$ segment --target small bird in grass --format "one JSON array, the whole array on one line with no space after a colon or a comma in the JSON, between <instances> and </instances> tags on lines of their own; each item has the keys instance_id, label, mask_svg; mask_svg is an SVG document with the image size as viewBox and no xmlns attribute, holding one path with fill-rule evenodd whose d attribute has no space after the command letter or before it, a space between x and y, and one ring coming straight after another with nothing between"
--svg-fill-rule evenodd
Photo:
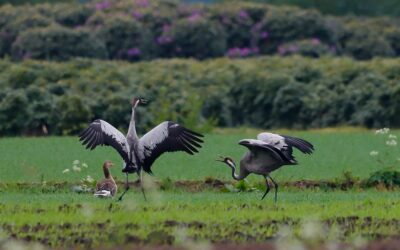
<instances>
[{"instance_id":1,"label":"small bird in grass","mask_svg":"<svg viewBox=\"0 0 400 250\"><path fill-rule=\"evenodd\" d=\"M305 154L311 154L314 150L314 146L309 142L300 138L264 132L257 135L257 139L244 139L239 141L239 145L243 145L249 149L242 158L240 162L240 175L235 174L236 166L232 158L219 156L221 158L216 160L223 162L229 166L232 170L232 177L236 180L241 180L247 177L251 173L262 175L266 180L266 190L262 198L263 200L270 190L270 186L268 181L268 177L271 180L275 188L275 203L277 200L278 184L271 178L270 173L284 165L297 165L297 162L293 155L293 146Z\"/></svg>"},{"instance_id":2,"label":"small bird in grass","mask_svg":"<svg viewBox=\"0 0 400 250\"><path fill-rule=\"evenodd\" d=\"M103 165L103 170L105 178L97 183L96 186L96 191L94 195L94 196L99 197L113 197L117 192L118 187L117 187L116 183L111 174L109 168L113 166L114 164L110 161L106 161Z\"/></svg>"}]
</instances>

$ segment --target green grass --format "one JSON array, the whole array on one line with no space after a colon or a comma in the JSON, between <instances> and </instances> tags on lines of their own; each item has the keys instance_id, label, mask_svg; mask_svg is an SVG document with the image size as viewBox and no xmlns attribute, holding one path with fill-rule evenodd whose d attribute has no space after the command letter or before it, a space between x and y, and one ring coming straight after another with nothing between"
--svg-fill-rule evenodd
<instances>
[{"instance_id":1,"label":"green grass","mask_svg":"<svg viewBox=\"0 0 400 250\"><path fill-rule=\"evenodd\" d=\"M119 156L112 148L101 147L89 152L80 145L76 137L49 137L45 138L0 138L0 249L2 245L2 237L12 237L20 240L40 242L53 247L67 247L90 248L153 244L187 244L191 242L263 242L273 239L288 228L292 229L293 235L310 244L310 239L304 236L309 221L314 221L313 228L321 228L322 236L317 234L311 241L323 242L330 241L350 241L360 236L367 239L400 235L400 202L396 191L359 190L355 188L345 191L329 191L303 190L296 188L282 188L278 196L278 204L273 203L273 191L261 202L262 191L235 193L209 188L202 192L187 192L183 189L175 188L159 191L146 182L149 201L145 202L139 190L130 190L122 203L111 199L98 199L89 194L78 194L71 191L69 183L62 185L48 185L41 181L61 181L76 182L88 174L97 179L102 178L101 165L106 158L120 164ZM383 167L376 163L368 153L372 150L378 150L381 158L396 161L400 149L384 145L387 136L374 135L372 131L356 129L341 129L335 130L301 131L278 131L284 134L299 136L313 143L316 149L314 155L303 155L296 151L296 156L301 166L285 166L272 174L279 182L304 179L315 180L340 178L344 171L351 171L354 176L367 177L372 172ZM207 177L230 180L230 170L214 159L219 155L231 156L238 161L247 149L236 144L241 138L253 138L260 131L248 129L223 129L206 135L204 147L197 156L189 156L182 153L165 154L155 164L153 168L156 178L164 180L168 177L174 180L203 180ZM79 173L62 174L63 169L71 167L75 159L90 165ZM113 175L122 180L123 176L118 165L113 170ZM255 176L249 179L260 181L260 177ZM11 184L24 181L25 185ZM399 131L393 133L400 137Z\"/></svg>"},{"instance_id":2,"label":"green grass","mask_svg":"<svg viewBox=\"0 0 400 250\"><path fill-rule=\"evenodd\" d=\"M124 176L121 172L122 162L117 153L110 147L99 147L92 151L87 150L78 142L77 137L49 137L45 138L0 138L0 182L37 182L42 180L49 181L78 181L83 175L90 175L96 179L102 178L101 165L107 158L117 163L112 172L117 179L122 180ZM272 174L279 181L298 180L305 179L312 180L340 178L344 171L351 171L354 176L367 177L371 172L382 168L369 155L370 150L392 150L393 160L400 152L398 147L390 148L385 145L385 137L374 135L373 131L350 129L346 130L294 131L280 131L283 133L301 137L308 140L314 144L316 149L314 155L303 155L296 149L295 153L300 165L283 167ZM215 160L218 155L232 156L237 162L247 149L237 144L241 138L254 138L259 131L255 130L221 130L206 135L204 146L199 154L192 156L181 153L171 153L162 155L153 166L153 171L156 177L162 179L169 177L173 180L203 180L207 177L211 177L226 180L231 179L230 170L225 166ZM63 169L72 167L72 161L77 160L88 163L89 168L77 173L62 174ZM259 176L252 176L249 180L259 180ZM396 135L400 136L399 131L393 131Z\"/></svg>"},{"instance_id":3,"label":"green grass","mask_svg":"<svg viewBox=\"0 0 400 250\"><path fill-rule=\"evenodd\" d=\"M130 240L140 244L152 243L157 244L169 242L179 245L182 236L199 241L221 242L226 240L232 242L264 241L276 236L283 227L289 226L296 234L300 235L304 222L310 220L316 220L326 225L326 239L335 239L350 240L360 235L368 239L373 239L376 234L384 235L398 235L400 231L398 226L400 214L398 194L394 192L379 192L375 191L361 192L317 192L305 191L301 192L280 192L278 204L274 204L270 195L266 200L260 201L261 192L247 193L223 193L207 192L201 193L171 192L157 192L149 193L149 201L145 202L139 192L130 192L121 204L114 200L96 199L90 194L77 194L66 192L49 194L3 193L0 197L0 224L3 228L3 234L13 234L17 238L44 242L52 246L72 246L83 245L93 247L104 243L109 246L129 243ZM336 232L339 227L341 232ZM103 230L110 233L104 234Z\"/></svg>"}]
</instances>

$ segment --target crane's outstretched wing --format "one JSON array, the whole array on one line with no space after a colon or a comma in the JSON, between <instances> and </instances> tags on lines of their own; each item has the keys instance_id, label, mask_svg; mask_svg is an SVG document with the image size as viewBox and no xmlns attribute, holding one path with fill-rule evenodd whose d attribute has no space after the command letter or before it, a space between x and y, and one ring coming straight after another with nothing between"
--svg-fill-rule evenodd
<instances>
[{"instance_id":1,"label":"crane's outstretched wing","mask_svg":"<svg viewBox=\"0 0 400 250\"><path fill-rule=\"evenodd\" d=\"M88 128L81 132L79 136L81 141L83 145L86 145L86 149L92 150L99 145L103 145L112 146L121 156L126 163L130 162L129 151L129 146L125 137L122 133L110 124L103 120L97 119L90 124Z\"/></svg>"},{"instance_id":2,"label":"crane's outstretched wing","mask_svg":"<svg viewBox=\"0 0 400 250\"><path fill-rule=\"evenodd\" d=\"M298 149L303 153L307 154L311 154L314 150L314 146L310 143L309 142L299 138L288 136L264 132L257 135L257 139L262 141L279 149L290 159L295 161L295 159L293 155L292 156L293 151L292 147L294 147Z\"/></svg>"},{"instance_id":3,"label":"crane's outstretched wing","mask_svg":"<svg viewBox=\"0 0 400 250\"><path fill-rule=\"evenodd\" d=\"M299 138L283 135L282 136L287 144L287 145L295 147L305 154L309 154L313 153L314 149L314 146L309 142L305 140Z\"/></svg>"},{"instance_id":4,"label":"crane's outstretched wing","mask_svg":"<svg viewBox=\"0 0 400 250\"><path fill-rule=\"evenodd\" d=\"M160 124L147 133L139 140L138 151L138 156L144 170L148 173L152 173L150 168L153 163L159 156L165 152L184 151L191 155L198 152L198 148L201 148L202 139L199 138L204 136L191 130L190 130L176 123L168 121L165 121Z\"/></svg>"},{"instance_id":5,"label":"crane's outstretched wing","mask_svg":"<svg viewBox=\"0 0 400 250\"><path fill-rule=\"evenodd\" d=\"M297 161L292 161L292 159L290 158L279 149L265 142L260 140L250 139L244 139L240 141L239 140L239 145L242 145L246 147L251 151L255 152L255 150L261 150L270 154L272 157L281 162L295 164L296 162Z\"/></svg>"}]
</instances>

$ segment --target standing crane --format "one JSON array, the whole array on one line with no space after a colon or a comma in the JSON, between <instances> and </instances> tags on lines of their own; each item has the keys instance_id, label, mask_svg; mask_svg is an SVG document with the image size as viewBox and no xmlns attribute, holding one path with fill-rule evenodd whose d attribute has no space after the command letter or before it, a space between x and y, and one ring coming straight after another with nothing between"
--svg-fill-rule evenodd
<instances>
[{"instance_id":1,"label":"standing crane","mask_svg":"<svg viewBox=\"0 0 400 250\"><path fill-rule=\"evenodd\" d=\"M168 152L182 151L192 155L197 152L203 142L200 138L204 136L171 121L164 121L140 138L138 136L136 132L135 121L135 112L138 105L147 103L147 99L135 97L132 101L132 109L131 118L128 131L126 137L117 129L107 122L99 119L93 121L79 136L82 143L88 149L92 150L100 145L112 146L120 155L124 161L124 167L122 170L126 175L126 183L125 190L119 198L120 201L129 189L128 173L137 173L140 180L141 189L145 199L146 197L144 192L142 180L143 178L142 171L152 175L151 167L155 160L163 153Z\"/></svg>"},{"instance_id":2,"label":"standing crane","mask_svg":"<svg viewBox=\"0 0 400 250\"><path fill-rule=\"evenodd\" d=\"M293 155L293 146L305 154L311 154L314 150L314 146L309 142L300 138L264 132L257 135L257 139L244 139L239 141L239 145L243 145L249 149L245 154L240 161L240 174L236 175L236 164L230 157L221 157L216 161L220 161L228 165L232 170L232 177L236 180L241 180L247 177L251 173L252 173L264 176L266 183L266 190L261 199L264 199L270 190L268 178L271 180L275 188L275 203L277 200L278 184L274 181L270 175L271 172L285 165L297 165L297 161Z\"/></svg>"}]
</instances>

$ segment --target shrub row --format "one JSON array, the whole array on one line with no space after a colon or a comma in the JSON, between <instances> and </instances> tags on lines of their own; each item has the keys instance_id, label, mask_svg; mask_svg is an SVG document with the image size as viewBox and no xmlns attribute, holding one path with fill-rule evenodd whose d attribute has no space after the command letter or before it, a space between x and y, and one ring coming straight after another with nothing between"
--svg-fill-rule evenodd
<instances>
[{"instance_id":1,"label":"shrub row","mask_svg":"<svg viewBox=\"0 0 400 250\"><path fill-rule=\"evenodd\" d=\"M27 58L53 60L65 60L76 56L103 59L121 59L135 61L157 58L190 57L201 59L225 56L232 57L248 57L263 54L279 54L283 56L297 54L314 57L325 55L347 55L359 59L370 59L376 56L389 57L400 55L400 20L395 18L366 18L361 19L345 17L339 18L327 17L314 10L304 10L292 7L276 7L263 4L245 3L225 3L210 5L189 5L173 1L151 0L104 0L85 4L71 3L28 5L15 7L8 5L0 7L0 57L9 56L18 60Z\"/></svg>"},{"instance_id":2,"label":"shrub row","mask_svg":"<svg viewBox=\"0 0 400 250\"><path fill-rule=\"evenodd\" d=\"M353 14L359 16L381 16L385 15L396 16L400 16L400 9L396 6L400 6L400 0L383 0L379 1L371 0L356 1L340 0L276 0L245 0L252 2L262 2L277 5L291 5L298 6L304 8L310 8L317 9L325 14L338 15L346 15ZM227 1L233 1L231 0L224 0Z\"/></svg>"},{"instance_id":3,"label":"shrub row","mask_svg":"<svg viewBox=\"0 0 400 250\"><path fill-rule=\"evenodd\" d=\"M234 126L249 126L265 128L283 127L292 128L310 128L343 125L365 126L370 127L400 127L400 59L378 59L366 62L361 62L346 58L332 58L310 59L295 57L262 57L251 59L219 59L206 61L184 60L165 60L132 64L120 62L110 62L82 59L61 63L42 62L27 60L22 63L15 63L5 60L0 61L0 135L33 134L42 132L45 128L52 134L75 134L82 130L92 119L103 118L121 129L126 129L130 118L130 99L134 96L143 96L151 100L149 106L139 109L139 126L142 131L165 119L172 119L193 128L201 129L198 125L210 121L205 125Z\"/></svg>"}]
</instances>

